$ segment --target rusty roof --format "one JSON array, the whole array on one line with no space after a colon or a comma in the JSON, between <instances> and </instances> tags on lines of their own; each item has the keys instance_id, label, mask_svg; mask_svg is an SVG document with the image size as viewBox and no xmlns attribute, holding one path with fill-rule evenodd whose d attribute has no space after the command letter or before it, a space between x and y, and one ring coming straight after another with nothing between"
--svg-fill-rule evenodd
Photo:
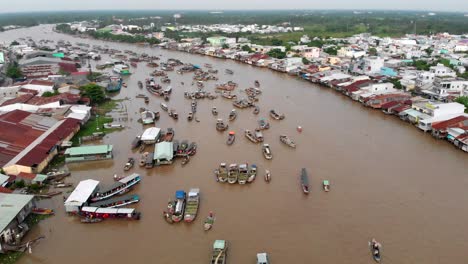
<instances>
[{"instance_id":1,"label":"rusty roof","mask_svg":"<svg viewBox=\"0 0 468 264\"><path fill-rule=\"evenodd\" d=\"M432 129L435 130L445 130L450 127L455 127L464 128L465 126L464 121L468 120L468 117L463 115L437 123L432 125Z\"/></svg>"}]
</instances>

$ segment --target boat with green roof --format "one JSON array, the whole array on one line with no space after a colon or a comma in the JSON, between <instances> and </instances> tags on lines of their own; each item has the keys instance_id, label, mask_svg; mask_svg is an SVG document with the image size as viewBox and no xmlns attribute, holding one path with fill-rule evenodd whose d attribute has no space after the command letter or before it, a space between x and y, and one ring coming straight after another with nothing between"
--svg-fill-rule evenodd
<instances>
[{"instance_id":1,"label":"boat with green roof","mask_svg":"<svg viewBox=\"0 0 468 264\"><path fill-rule=\"evenodd\" d=\"M213 244L212 256L210 264L225 264L226 262L227 252L228 246L227 241L223 240L215 240L215 242Z\"/></svg>"}]
</instances>

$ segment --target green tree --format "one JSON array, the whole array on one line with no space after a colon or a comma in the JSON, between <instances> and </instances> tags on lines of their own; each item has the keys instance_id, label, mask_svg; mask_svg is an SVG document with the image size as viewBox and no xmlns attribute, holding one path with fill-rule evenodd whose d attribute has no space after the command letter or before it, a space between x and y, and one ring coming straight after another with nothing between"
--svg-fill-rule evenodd
<instances>
[{"instance_id":1,"label":"green tree","mask_svg":"<svg viewBox=\"0 0 468 264\"><path fill-rule=\"evenodd\" d=\"M16 65L9 65L6 71L6 75L11 78L15 79L23 76L21 71L20 68Z\"/></svg>"},{"instance_id":2,"label":"green tree","mask_svg":"<svg viewBox=\"0 0 468 264\"><path fill-rule=\"evenodd\" d=\"M283 41L279 39L275 38L274 38L272 39L271 40L271 45L276 46L281 46L283 45Z\"/></svg>"},{"instance_id":3,"label":"green tree","mask_svg":"<svg viewBox=\"0 0 468 264\"><path fill-rule=\"evenodd\" d=\"M457 98L456 97L455 102L457 102L464 105L465 107L465 113L468 113L468 96L462 96Z\"/></svg>"},{"instance_id":4,"label":"green tree","mask_svg":"<svg viewBox=\"0 0 468 264\"><path fill-rule=\"evenodd\" d=\"M51 97L59 94L59 92L55 90L54 92L47 91L42 94L42 97Z\"/></svg>"},{"instance_id":5,"label":"green tree","mask_svg":"<svg viewBox=\"0 0 468 264\"><path fill-rule=\"evenodd\" d=\"M377 51L376 48L372 47L368 49L368 54L371 56L376 56L377 55Z\"/></svg>"},{"instance_id":6,"label":"green tree","mask_svg":"<svg viewBox=\"0 0 468 264\"><path fill-rule=\"evenodd\" d=\"M394 86L397 89L402 89L403 87L399 79L393 78L389 80Z\"/></svg>"},{"instance_id":7,"label":"green tree","mask_svg":"<svg viewBox=\"0 0 468 264\"><path fill-rule=\"evenodd\" d=\"M311 62L309 60L304 57L302 59L302 63L306 65L307 65Z\"/></svg>"},{"instance_id":8,"label":"green tree","mask_svg":"<svg viewBox=\"0 0 468 264\"><path fill-rule=\"evenodd\" d=\"M105 99L105 97L104 88L96 84L93 83L80 87L81 93L84 96L90 98L92 103L97 104L102 103Z\"/></svg>"},{"instance_id":9,"label":"green tree","mask_svg":"<svg viewBox=\"0 0 468 264\"><path fill-rule=\"evenodd\" d=\"M245 45L240 48L244 51L246 51L250 53L254 51L247 45Z\"/></svg>"},{"instance_id":10,"label":"green tree","mask_svg":"<svg viewBox=\"0 0 468 264\"><path fill-rule=\"evenodd\" d=\"M282 59L286 57L286 52L284 52L279 49L274 49L270 50L267 54L271 57L275 58Z\"/></svg>"},{"instance_id":11,"label":"green tree","mask_svg":"<svg viewBox=\"0 0 468 264\"><path fill-rule=\"evenodd\" d=\"M223 44L222 47L224 49L228 49L229 47L229 45L225 44Z\"/></svg>"},{"instance_id":12,"label":"green tree","mask_svg":"<svg viewBox=\"0 0 468 264\"><path fill-rule=\"evenodd\" d=\"M334 46L330 46L332 47L329 47L325 49L324 48L324 52L325 52L330 55L337 55L338 47Z\"/></svg>"},{"instance_id":13,"label":"green tree","mask_svg":"<svg viewBox=\"0 0 468 264\"><path fill-rule=\"evenodd\" d=\"M422 70L426 71L429 70L431 65L426 62L426 61L421 60L417 60L413 62L413 67L414 65L417 69L418 70Z\"/></svg>"}]
</instances>

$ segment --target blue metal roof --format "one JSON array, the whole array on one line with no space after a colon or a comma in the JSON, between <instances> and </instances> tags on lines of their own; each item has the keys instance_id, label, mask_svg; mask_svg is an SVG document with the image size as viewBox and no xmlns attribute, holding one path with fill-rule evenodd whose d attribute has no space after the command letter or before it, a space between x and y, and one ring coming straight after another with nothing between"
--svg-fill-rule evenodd
<instances>
[{"instance_id":1,"label":"blue metal roof","mask_svg":"<svg viewBox=\"0 0 468 264\"><path fill-rule=\"evenodd\" d=\"M179 199L184 199L185 197L185 191L181 190L177 190L179 191L176 191L176 198Z\"/></svg>"}]
</instances>

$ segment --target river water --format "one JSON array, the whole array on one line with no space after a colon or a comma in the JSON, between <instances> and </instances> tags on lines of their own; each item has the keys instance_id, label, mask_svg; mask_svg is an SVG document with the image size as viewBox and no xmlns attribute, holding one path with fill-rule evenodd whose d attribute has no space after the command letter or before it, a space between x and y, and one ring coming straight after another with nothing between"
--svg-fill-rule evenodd
<instances>
[{"instance_id":1,"label":"river water","mask_svg":"<svg viewBox=\"0 0 468 264\"><path fill-rule=\"evenodd\" d=\"M273 263L372 263L367 242L373 236L383 243L383 258L385 263L455 263L468 258L468 229L463 228L468 221L468 210L464 207L468 202L468 156L444 141L439 141L392 116L368 109L353 101L332 91L286 75L234 62L178 52L73 37L52 32L49 25L0 33L0 41L9 42L17 38L30 36L34 39L66 40L94 44L162 56L162 61L170 57L200 65L211 63L219 72L220 82L232 80L240 84L236 92L252 86L255 79L261 82L260 116L253 115L252 109L238 110L238 117L228 128L238 134L233 146L226 146L227 132L221 133L215 130L216 118L211 115L211 106L217 106L220 116L226 120L233 104L224 98L199 100L197 116L201 122L188 122L186 118L191 102L183 97L183 92L196 89L191 85L192 74L169 73L174 90L168 105L179 111L180 119L174 122L164 111L156 125L164 129L175 128L175 139L195 141L198 145L197 153L186 166L182 167L179 160L172 165L146 170L137 166L132 170L141 174L143 179L133 192L141 196L141 202L135 206L142 214L141 221L108 221L92 225L82 224L76 219L65 214L61 197L48 201L57 211L56 216L41 222L28 236L43 234L47 237L20 260L21 264L44 263L209 263L212 244L216 238L229 241L228 263L255 263L255 253L268 252ZM110 185L114 173L122 173L122 167L128 157L138 158L140 154L130 151L130 141L144 129L137 121L139 107L144 106L143 100L134 98L135 94L148 92L137 88L137 81L146 78L151 70L142 63L127 80L128 88L123 88L116 98L129 98L121 103L129 117L124 130L107 135L102 143L114 145L114 160L68 165L73 175L66 180L73 183L90 178ZM187 190L198 186L201 190L201 206L195 223L167 224L160 215L178 188ZM212 172L220 162L257 164L262 176L265 167L272 172L272 182L266 184L260 176L253 184L242 186L217 183ZM243 129L254 129L259 117L267 117L272 127L264 132L266 143L270 144L274 158L269 162L263 158L260 145L251 144L243 135ZM298 177L302 167L308 168L312 192L306 197L301 191ZM216 221L212 231L204 232L201 223L209 211L215 211ZM299 146L292 150L279 142L278 136L284 133L293 138ZM266 112L273 108L287 116L283 121L270 120ZM160 111L160 98L150 95L149 109ZM331 181L331 192L322 192L321 183L324 178ZM213 92L215 81L206 83L205 89ZM233 69L235 75L224 75L225 68ZM302 134L295 131L298 124L304 128Z\"/></svg>"}]
</instances>

